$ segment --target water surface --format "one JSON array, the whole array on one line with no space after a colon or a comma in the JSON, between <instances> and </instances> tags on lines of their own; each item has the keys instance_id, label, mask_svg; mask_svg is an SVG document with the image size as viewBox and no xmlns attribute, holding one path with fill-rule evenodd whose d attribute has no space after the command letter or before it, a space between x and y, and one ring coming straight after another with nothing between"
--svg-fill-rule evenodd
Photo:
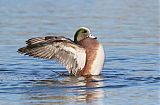
<instances>
[{"instance_id":1,"label":"water surface","mask_svg":"<svg viewBox=\"0 0 160 105\"><path fill-rule=\"evenodd\" d=\"M0 0L0 77L0 105L18 105L22 104L33 105L49 105L53 104L66 105L82 105L87 104L96 105L158 105L159 91L159 54L159 36L158 28L159 30L158 17L158 0L94 0L71 0L66 2L65 0L59 0L55 2L54 0ZM76 78L77 77L68 76L66 69L55 61L51 61L24 56L17 53L17 49L25 45L26 40L32 37L43 36L47 33L52 33L56 35L63 35L72 39L76 29L81 26L85 26L90 28L93 35L98 37L98 39L104 46L106 56L105 63L101 76L82 77Z\"/></svg>"}]
</instances>

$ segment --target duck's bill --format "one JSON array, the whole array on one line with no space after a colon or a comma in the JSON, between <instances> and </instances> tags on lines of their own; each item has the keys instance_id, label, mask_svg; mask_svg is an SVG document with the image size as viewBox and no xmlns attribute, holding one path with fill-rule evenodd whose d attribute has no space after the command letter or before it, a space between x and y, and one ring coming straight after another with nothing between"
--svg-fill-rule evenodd
<instances>
[{"instance_id":1,"label":"duck's bill","mask_svg":"<svg viewBox=\"0 0 160 105\"><path fill-rule=\"evenodd\" d=\"M97 39L97 37L91 35L88 37L95 39Z\"/></svg>"}]
</instances>

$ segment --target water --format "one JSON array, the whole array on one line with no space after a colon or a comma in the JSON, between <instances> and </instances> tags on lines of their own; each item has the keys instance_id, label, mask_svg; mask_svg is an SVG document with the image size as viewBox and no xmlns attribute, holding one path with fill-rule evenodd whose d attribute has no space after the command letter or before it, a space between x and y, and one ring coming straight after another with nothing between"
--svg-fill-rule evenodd
<instances>
[{"instance_id":1,"label":"water","mask_svg":"<svg viewBox=\"0 0 160 105\"><path fill-rule=\"evenodd\" d=\"M53 104L66 105L82 105L86 104L95 105L159 105L159 79L160 81L159 72L159 54L158 56L159 48L159 44L158 31L159 27L158 20L158 0L81 0L72 0L68 1L64 0L59 0L57 1L51 0L0 0L0 105L19 105L23 104L32 105L49 105ZM76 78L68 76L65 68L61 65L54 61L33 58L21 55L17 53L17 49L25 45L25 41L31 37L44 36L45 33L52 33L65 36L73 39L73 35L76 29L81 26L85 26L90 28L93 35L98 37L98 39L104 46L106 55L104 67L101 76L83 77Z\"/></svg>"}]
</instances>

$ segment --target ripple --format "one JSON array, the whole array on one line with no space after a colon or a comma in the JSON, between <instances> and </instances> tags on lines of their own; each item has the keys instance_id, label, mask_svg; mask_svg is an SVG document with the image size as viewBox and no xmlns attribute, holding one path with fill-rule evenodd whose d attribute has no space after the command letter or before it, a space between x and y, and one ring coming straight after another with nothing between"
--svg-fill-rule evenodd
<instances>
[{"instance_id":1,"label":"ripple","mask_svg":"<svg viewBox=\"0 0 160 105\"><path fill-rule=\"evenodd\" d=\"M149 104L158 105L158 95L160 78L159 75L159 55L158 48L159 50L158 25L158 2L155 0L120 0L122 1L114 0L103 0L99 1L93 0L78 0L80 1L71 0L67 2L64 0L55 1L51 0L39 1L41 0L16 0L12 1L4 0L0 0L0 13L3 13L0 17L0 28L0 50L0 103L3 104L41 104L55 104L86 105L84 104L99 105L107 104L116 105L117 103L120 105L130 104L137 105ZM48 61L48 60L32 58L27 56L23 56L17 53L17 49L25 45L25 40L34 37L47 35L45 33L57 33L72 38L74 33L73 31L76 27L85 26L91 28L92 34L96 35L98 39L104 46L106 56L103 70L101 76L79 77L75 77L69 76L68 71L61 65L54 61Z\"/></svg>"}]
</instances>

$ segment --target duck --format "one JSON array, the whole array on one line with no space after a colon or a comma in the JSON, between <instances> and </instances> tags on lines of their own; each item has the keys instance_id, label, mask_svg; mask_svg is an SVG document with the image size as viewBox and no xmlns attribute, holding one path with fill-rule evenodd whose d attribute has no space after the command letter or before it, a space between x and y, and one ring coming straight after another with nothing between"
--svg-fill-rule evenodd
<instances>
[{"instance_id":1,"label":"duck","mask_svg":"<svg viewBox=\"0 0 160 105\"><path fill-rule=\"evenodd\" d=\"M38 58L41 58L55 60L64 65L67 70L68 70L69 74L76 76L85 76L96 75L100 75L101 72L103 68L104 64L105 55L103 46L99 41L98 43L97 37L93 36L92 35L89 29L89 28L84 27L80 27L75 33L74 37L74 41L70 39L63 36L57 36L51 35L43 37L37 37L29 39L26 42L26 46L18 49L18 52L22 54Z\"/></svg>"}]
</instances>

